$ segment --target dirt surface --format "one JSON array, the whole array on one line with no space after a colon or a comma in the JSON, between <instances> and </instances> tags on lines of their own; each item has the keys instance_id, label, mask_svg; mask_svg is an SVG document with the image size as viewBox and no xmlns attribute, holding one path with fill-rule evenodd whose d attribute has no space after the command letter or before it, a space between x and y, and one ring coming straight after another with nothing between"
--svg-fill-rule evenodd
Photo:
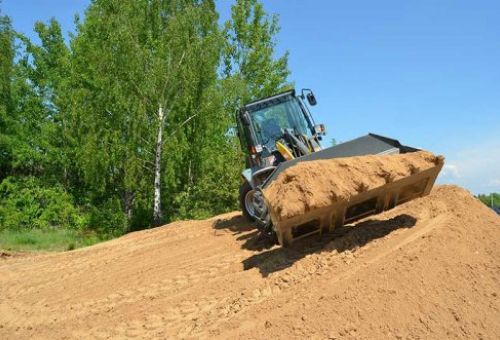
<instances>
[{"instance_id":1,"label":"dirt surface","mask_svg":"<svg viewBox=\"0 0 500 340\"><path fill-rule=\"evenodd\" d=\"M371 155L304 162L295 165L287 169L276 178L264 191L264 196L272 212L273 220L281 220L301 215L310 210L322 208L341 201L348 201L352 196L384 185L394 181L433 167L445 159L441 156L436 156L426 151L419 151L405 154L387 155Z\"/></svg>"},{"instance_id":2,"label":"dirt surface","mask_svg":"<svg viewBox=\"0 0 500 340\"><path fill-rule=\"evenodd\" d=\"M392 339L498 339L500 332L500 218L463 189L451 186L439 186L427 197L412 201L352 226L344 226L332 235L298 241L292 248L269 247L242 218L239 213L226 214L204 221L177 222L161 228L134 233L112 241L70 252L19 257L9 256L0 258L0 339L121 338L233 338Z\"/></svg>"}]
</instances>

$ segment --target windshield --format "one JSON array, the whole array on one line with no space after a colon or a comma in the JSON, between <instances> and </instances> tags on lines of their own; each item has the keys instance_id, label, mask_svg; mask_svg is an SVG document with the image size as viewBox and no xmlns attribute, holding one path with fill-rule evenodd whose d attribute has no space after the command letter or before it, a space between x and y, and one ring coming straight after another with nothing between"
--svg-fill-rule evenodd
<instances>
[{"instance_id":1,"label":"windshield","mask_svg":"<svg viewBox=\"0 0 500 340\"><path fill-rule=\"evenodd\" d=\"M305 134L308 138L312 136L311 130L304 114L297 99L290 97L286 98L280 103L263 108L252 112L251 115L253 125L260 143L269 147L274 148L275 141L283 136L283 130L287 128L291 128L298 134Z\"/></svg>"}]
</instances>

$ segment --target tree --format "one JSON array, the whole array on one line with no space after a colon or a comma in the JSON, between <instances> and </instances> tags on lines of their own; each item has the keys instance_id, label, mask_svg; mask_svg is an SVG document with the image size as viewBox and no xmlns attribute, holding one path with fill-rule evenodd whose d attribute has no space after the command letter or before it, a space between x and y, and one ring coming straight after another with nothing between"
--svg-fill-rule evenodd
<instances>
[{"instance_id":1,"label":"tree","mask_svg":"<svg viewBox=\"0 0 500 340\"><path fill-rule=\"evenodd\" d=\"M14 65L15 46L14 45L14 32L11 25L10 18L0 15L0 100L0 182L6 177L11 165L11 156L9 138L7 135L8 131L8 115L13 111L12 86L12 81Z\"/></svg>"},{"instance_id":2,"label":"tree","mask_svg":"<svg viewBox=\"0 0 500 340\"><path fill-rule=\"evenodd\" d=\"M478 199L488 206L492 208L495 207L500 207L500 194L498 193L491 193L487 195L485 194L480 194L478 195Z\"/></svg>"},{"instance_id":3,"label":"tree","mask_svg":"<svg viewBox=\"0 0 500 340\"><path fill-rule=\"evenodd\" d=\"M195 203L189 207L191 211L199 211L199 216L186 214L186 217L197 217L237 209L238 196L238 188L240 184L240 176L244 161L235 132L235 115L240 106L251 100L274 94L290 87L287 78L290 73L287 66L288 54L279 57L275 57L276 35L279 31L278 16L268 16L260 2L256 0L237 0L232 7L230 20L224 23L224 44L221 59L219 80L216 89L218 98L217 104L220 112L218 126L214 128L214 136L211 141L221 147L206 151L204 164L203 179L190 196Z\"/></svg>"},{"instance_id":4,"label":"tree","mask_svg":"<svg viewBox=\"0 0 500 340\"><path fill-rule=\"evenodd\" d=\"M244 163L238 140L234 131L236 110L244 103L252 99L277 93L290 86L287 82L288 71L287 64L287 55L275 58L275 36L279 29L276 16L269 17L264 11L261 3L257 1L238 1L232 7L231 19L225 23L223 28L224 42L219 68L220 73L216 86L210 90L210 113L216 117L216 122L208 122L205 126L211 133L200 142L201 150L195 152L192 147L188 152L192 155L197 154L199 159L196 163L201 171L195 171L194 180L188 181L187 189L178 194L176 204L180 218L194 218L207 217L217 213L237 209L240 174Z\"/></svg>"},{"instance_id":5,"label":"tree","mask_svg":"<svg viewBox=\"0 0 500 340\"><path fill-rule=\"evenodd\" d=\"M0 55L0 105L2 112L12 112L13 108L11 85L13 74L15 50L14 41L15 33L12 28L10 17L0 15L0 50L2 51ZM4 121L0 121L0 124L5 124Z\"/></svg>"},{"instance_id":6,"label":"tree","mask_svg":"<svg viewBox=\"0 0 500 340\"><path fill-rule=\"evenodd\" d=\"M275 37L279 31L278 19L277 15L269 16L265 13L262 3L257 0L237 0L231 11L231 20L225 23L225 30L226 42L224 62L224 75L232 87L236 89L238 105L253 99L272 95L291 86L287 81L289 74L288 65L288 51L282 57L274 58L276 44Z\"/></svg>"},{"instance_id":7,"label":"tree","mask_svg":"<svg viewBox=\"0 0 500 340\"><path fill-rule=\"evenodd\" d=\"M40 45L36 45L24 37L22 38L26 46L26 55L21 61L19 66L23 69L29 84L22 85L31 89L31 94L39 107L35 110L25 107L23 112L38 112L35 118L38 122L39 136L37 144L43 152L39 157L44 174L54 180L59 181L67 187L69 186L69 177L72 175L70 169L74 168L72 157L72 149L69 142L68 121L67 113L71 104L70 99L71 87L69 83L70 63L70 51L65 43L60 24L53 18L46 24L38 21L35 25L35 30L40 40Z\"/></svg>"},{"instance_id":8,"label":"tree","mask_svg":"<svg viewBox=\"0 0 500 340\"><path fill-rule=\"evenodd\" d=\"M163 187L172 194L179 188L167 188L178 185L191 167L187 165L186 156L192 156L187 160L192 163L193 155L186 155L186 150L196 149L199 136L207 132L197 128L210 119L198 112L206 99L205 90L215 83L220 37L218 31L215 7L212 1L131 1L95 1L88 10L84 24L79 27L78 36L73 43L76 60L76 74L81 92L76 98L80 103L78 110L85 131L81 136L86 151L80 157L88 182L104 193L109 192L112 187L117 188L128 216L132 218L132 201L140 204L142 210L147 202L152 202L153 223L156 225L163 221L161 200L164 195ZM87 100L90 94L92 101Z\"/></svg>"},{"instance_id":9,"label":"tree","mask_svg":"<svg viewBox=\"0 0 500 340\"><path fill-rule=\"evenodd\" d=\"M0 159L0 181L5 184L1 200L5 207L1 214L11 220L10 226L22 220L24 225L83 226L107 234L116 234L181 218L202 218L236 208L239 177L243 162L234 131L236 109L245 101L274 93L288 87L287 54L275 58L275 35L278 31L277 17L266 15L260 2L253 0L238 0L233 7L231 19L220 28L213 0L93 0L89 6L83 21L76 20L77 31L68 45L56 20L35 24L40 43L35 43L13 31L8 18L0 19ZM49 223L41 210L48 199L53 200L58 197L62 200L50 202L52 212L63 206L65 213ZM28 219L17 219L25 215L13 209L19 204L31 210ZM29 201L35 195L37 202Z\"/></svg>"},{"instance_id":10,"label":"tree","mask_svg":"<svg viewBox=\"0 0 500 340\"><path fill-rule=\"evenodd\" d=\"M60 106L55 94L64 95L56 81L58 72L62 69L59 60L66 57L63 52L67 52L59 26L53 19L48 27L38 22L35 29L41 40L40 46L35 46L25 37L13 30L7 17L0 17L0 41L2 52L0 59L1 88L0 117L0 229L41 228L82 228L85 224L84 214L73 204L73 198L60 181L61 169L59 159L65 151L59 143L61 137L57 130L60 123Z\"/></svg>"}]
</instances>

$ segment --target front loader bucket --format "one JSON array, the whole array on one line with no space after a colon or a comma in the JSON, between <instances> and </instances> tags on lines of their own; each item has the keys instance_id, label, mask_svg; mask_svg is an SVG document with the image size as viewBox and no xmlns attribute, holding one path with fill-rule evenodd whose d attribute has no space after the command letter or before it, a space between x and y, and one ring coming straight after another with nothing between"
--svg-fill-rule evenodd
<instances>
[{"instance_id":1,"label":"front loader bucket","mask_svg":"<svg viewBox=\"0 0 500 340\"><path fill-rule=\"evenodd\" d=\"M429 194L444 162L441 157L435 166L412 175L364 192L351 197L349 201L337 202L319 209L308 211L304 214L284 220L272 215L274 211L270 210L270 217L280 245L285 247L291 245L295 240L312 235L330 232L336 228L373 214L376 214L413 199ZM395 140L371 134L322 151L290 161L281 164L264 184L262 188L266 187L285 169L299 162L313 160L376 154L405 153L419 151L418 149L402 145Z\"/></svg>"}]
</instances>

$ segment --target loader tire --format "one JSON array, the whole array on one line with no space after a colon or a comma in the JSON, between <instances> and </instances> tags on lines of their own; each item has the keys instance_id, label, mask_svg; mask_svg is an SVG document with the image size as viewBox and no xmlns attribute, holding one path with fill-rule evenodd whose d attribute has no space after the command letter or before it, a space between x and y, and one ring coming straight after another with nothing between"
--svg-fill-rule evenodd
<instances>
[{"instance_id":1,"label":"loader tire","mask_svg":"<svg viewBox=\"0 0 500 340\"><path fill-rule=\"evenodd\" d=\"M253 222L256 220L255 214L255 210L252 208L251 203L253 195L254 190L248 182L244 180L244 183L240 187L239 195L240 207L243 215L248 221Z\"/></svg>"}]
</instances>

